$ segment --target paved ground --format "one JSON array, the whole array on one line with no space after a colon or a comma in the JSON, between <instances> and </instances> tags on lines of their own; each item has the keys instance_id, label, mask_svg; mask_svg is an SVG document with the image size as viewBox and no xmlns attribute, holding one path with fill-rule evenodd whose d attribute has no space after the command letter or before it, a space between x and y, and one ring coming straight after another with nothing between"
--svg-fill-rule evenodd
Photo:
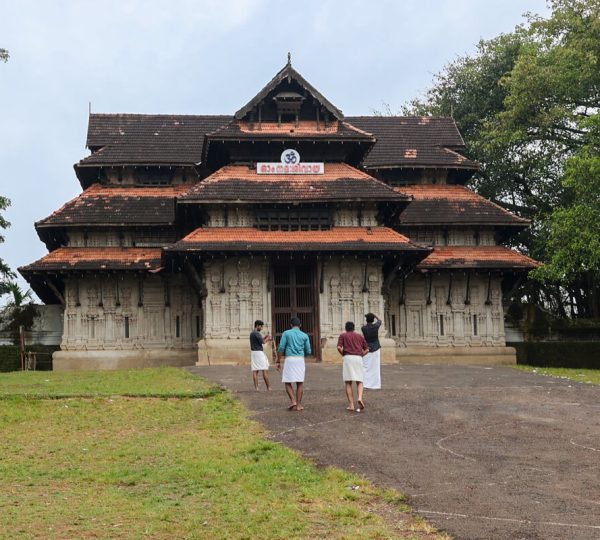
<instances>
[{"instance_id":1,"label":"paved ground","mask_svg":"<svg viewBox=\"0 0 600 540\"><path fill-rule=\"evenodd\" d=\"M279 375L273 369L274 392L254 392L248 367L222 366L191 368L193 372L214 380L228 387L249 407L254 417L270 430L272 438L300 451L320 464L333 465L360 473L378 484L396 488L407 495L412 506L432 523L460 539L530 539L583 540L600 539L600 387L532 375L501 367L413 366L388 365L382 367L384 390L365 393L366 410L360 414L346 412L341 377L341 366L308 364L304 412L289 412Z\"/></svg>"}]
</instances>

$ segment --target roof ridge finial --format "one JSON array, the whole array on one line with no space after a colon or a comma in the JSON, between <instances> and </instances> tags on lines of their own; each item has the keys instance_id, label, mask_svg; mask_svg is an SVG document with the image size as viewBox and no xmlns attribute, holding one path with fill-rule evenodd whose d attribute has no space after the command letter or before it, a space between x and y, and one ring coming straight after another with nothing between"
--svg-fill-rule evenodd
<instances>
[{"instance_id":1,"label":"roof ridge finial","mask_svg":"<svg viewBox=\"0 0 600 540\"><path fill-rule=\"evenodd\" d=\"M286 67L287 77L287 81L289 85L291 83L292 75L291 56L291 52L288 52L288 58Z\"/></svg>"}]
</instances>

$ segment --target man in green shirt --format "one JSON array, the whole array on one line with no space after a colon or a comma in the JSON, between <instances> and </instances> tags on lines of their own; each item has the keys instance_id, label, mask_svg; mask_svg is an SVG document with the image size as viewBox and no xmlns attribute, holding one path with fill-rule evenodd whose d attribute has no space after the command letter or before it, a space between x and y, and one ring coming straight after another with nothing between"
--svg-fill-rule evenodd
<instances>
[{"instance_id":1,"label":"man in green shirt","mask_svg":"<svg viewBox=\"0 0 600 540\"><path fill-rule=\"evenodd\" d=\"M291 320L291 329L283 332L278 349L277 368L279 371L281 364L281 359L285 358L282 381L285 385L286 391L291 403L288 409L300 411L304 409L301 404L303 393L303 386L305 375L305 356L312 354L310 342L308 335L300 330L301 322L299 318L293 317ZM296 390L294 393L293 383L296 383Z\"/></svg>"}]
</instances>

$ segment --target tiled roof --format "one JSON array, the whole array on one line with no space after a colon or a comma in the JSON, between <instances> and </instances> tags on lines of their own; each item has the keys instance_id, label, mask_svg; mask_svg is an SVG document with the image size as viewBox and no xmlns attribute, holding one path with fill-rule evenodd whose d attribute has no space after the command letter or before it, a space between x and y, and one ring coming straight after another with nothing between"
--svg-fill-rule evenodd
<instances>
[{"instance_id":1,"label":"tiled roof","mask_svg":"<svg viewBox=\"0 0 600 540\"><path fill-rule=\"evenodd\" d=\"M278 87L288 84L293 80L297 83L310 95L337 119L343 119L343 113L328 100L310 83L297 71L293 68L288 58L288 63L280 70L266 86L262 89L245 105L235 113L235 119L242 119L272 92Z\"/></svg>"},{"instance_id":2,"label":"tiled roof","mask_svg":"<svg viewBox=\"0 0 600 540\"><path fill-rule=\"evenodd\" d=\"M346 122L336 120L329 122L326 129L324 121L320 122L317 129L317 121L299 121L297 126L289 122L280 125L276 122L264 122L259 125L256 121L252 126L246 121L239 121L235 120L207 135L212 139L239 139L276 138L295 139L299 138L338 139L353 139L375 141L373 135L355 127Z\"/></svg>"},{"instance_id":3,"label":"tiled roof","mask_svg":"<svg viewBox=\"0 0 600 540\"><path fill-rule=\"evenodd\" d=\"M192 165L201 162L205 134L215 132L231 123L234 117L225 115L151 115L129 114L94 114L89 117L87 147L94 149L104 147L80 161L79 166L126 165L177 165ZM377 141L364 160L364 167L371 168L390 166L409 167L442 167L475 169L477 164L464 158L455 152L464 150L464 143L453 120L449 118L419 117L392 117L359 116L346 118L343 123L347 133L358 130L374 136Z\"/></svg>"},{"instance_id":4,"label":"tiled roof","mask_svg":"<svg viewBox=\"0 0 600 540\"><path fill-rule=\"evenodd\" d=\"M172 224L175 220L175 201L177 196L189 190L191 185L155 187L135 187L105 186L95 183L77 197L68 202L48 217L37 222L35 227L75 225L101 225L138 224Z\"/></svg>"},{"instance_id":5,"label":"tiled roof","mask_svg":"<svg viewBox=\"0 0 600 540\"><path fill-rule=\"evenodd\" d=\"M235 227L211 228L207 227L197 229L174 245L165 249L172 251L288 251L296 252L307 251L403 251L428 252L426 248L411 243L408 238L386 227L336 227L329 230L317 231L267 231L246 227Z\"/></svg>"},{"instance_id":6,"label":"tiled roof","mask_svg":"<svg viewBox=\"0 0 600 540\"><path fill-rule=\"evenodd\" d=\"M453 119L441 117L403 117L359 116L357 117L346 117L347 121L358 128L374 134L377 141L364 159L362 164L367 168L400 167L429 167L477 169L477 164L456 152L461 151L466 147Z\"/></svg>"},{"instance_id":7,"label":"tiled roof","mask_svg":"<svg viewBox=\"0 0 600 540\"><path fill-rule=\"evenodd\" d=\"M150 115L128 114L90 114L86 146L92 149L102 148L79 162L79 166L120 165L136 164L153 165L190 165L199 163L201 159L205 133L214 131L231 120L231 116L207 115Z\"/></svg>"},{"instance_id":8,"label":"tiled roof","mask_svg":"<svg viewBox=\"0 0 600 540\"><path fill-rule=\"evenodd\" d=\"M513 214L462 185L438 184L422 184L420 185L409 185L396 188L398 192L414 197L413 201L404 209L399 218L399 225L417 225L458 224L527 226L530 222Z\"/></svg>"},{"instance_id":9,"label":"tiled roof","mask_svg":"<svg viewBox=\"0 0 600 540\"><path fill-rule=\"evenodd\" d=\"M418 264L418 268L431 270L452 268L463 269L515 269L528 270L540 266L538 262L524 255L503 246L446 246L442 247L434 247L434 251Z\"/></svg>"},{"instance_id":10,"label":"tiled roof","mask_svg":"<svg viewBox=\"0 0 600 540\"><path fill-rule=\"evenodd\" d=\"M273 175L257 174L256 167L244 165L226 165L196 185L187 193L179 198L180 201L216 202L221 201L269 202L298 201L381 201L389 200L400 201L408 199L396 192L386 184L344 163L325 163L324 174L290 175Z\"/></svg>"},{"instance_id":11,"label":"tiled roof","mask_svg":"<svg viewBox=\"0 0 600 540\"><path fill-rule=\"evenodd\" d=\"M22 275L35 271L99 270L158 270L161 266L162 248L139 248L99 247L60 247L32 264L19 268Z\"/></svg>"}]
</instances>

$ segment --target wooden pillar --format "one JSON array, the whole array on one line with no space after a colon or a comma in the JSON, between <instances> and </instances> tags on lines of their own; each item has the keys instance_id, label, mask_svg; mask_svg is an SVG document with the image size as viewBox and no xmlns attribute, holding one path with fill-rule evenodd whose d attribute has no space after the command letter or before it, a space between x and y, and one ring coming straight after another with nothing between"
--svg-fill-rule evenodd
<instances>
[{"instance_id":1,"label":"wooden pillar","mask_svg":"<svg viewBox=\"0 0 600 540\"><path fill-rule=\"evenodd\" d=\"M471 276L470 272L467 272L466 277L466 288L465 299L464 301L465 305L470 305L471 302L470 297L470 276Z\"/></svg>"}]
</instances>

